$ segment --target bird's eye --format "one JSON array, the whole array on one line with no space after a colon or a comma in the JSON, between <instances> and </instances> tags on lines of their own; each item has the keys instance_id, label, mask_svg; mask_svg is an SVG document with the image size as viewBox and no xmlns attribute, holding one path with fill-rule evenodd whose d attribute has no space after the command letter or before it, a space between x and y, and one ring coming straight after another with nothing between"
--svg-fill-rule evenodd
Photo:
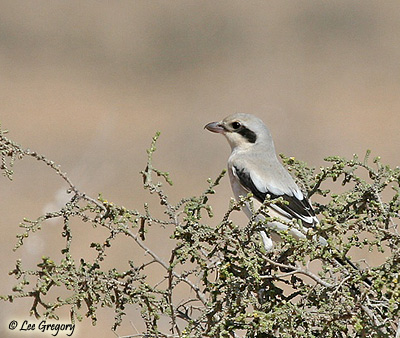
<instances>
[{"instance_id":1,"label":"bird's eye","mask_svg":"<svg viewBox=\"0 0 400 338\"><path fill-rule=\"evenodd\" d=\"M231 124L232 128L236 130L240 128L241 126L242 125L238 122L236 121Z\"/></svg>"}]
</instances>

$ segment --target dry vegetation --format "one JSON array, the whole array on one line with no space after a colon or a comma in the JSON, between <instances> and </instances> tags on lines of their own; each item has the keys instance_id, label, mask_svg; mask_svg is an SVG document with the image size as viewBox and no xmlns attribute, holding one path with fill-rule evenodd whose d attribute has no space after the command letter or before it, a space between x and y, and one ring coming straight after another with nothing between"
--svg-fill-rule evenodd
<instances>
[{"instance_id":1,"label":"dry vegetation","mask_svg":"<svg viewBox=\"0 0 400 338\"><path fill-rule=\"evenodd\" d=\"M247 197L240 201L231 201L229 209L215 228L207 224L213 216L208 200L214 189L224 177L224 172L214 180L208 180L208 186L200 196L184 197L177 203L172 203L166 194L165 183L172 185L169 174L153 167L152 160L159 134L155 136L148 152L147 166L142 170L144 189L157 196L164 209L163 219L152 217L151 205L145 203L144 212L119 206L100 197L93 198L80 191L58 165L36 152L24 148L8 139L4 130L0 132L1 169L5 177L12 179L15 162L26 157L34 158L55 171L68 186L70 200L60 210L42 215L34 220L24 219L20 226L24 231L17 236L16 250L27 242L32 232L45 231L48 219L61 218L63 226L60 230L66 244L60 248L63 258L57 261L51 257L37 257L37 269L25 269L23 261L18 260L11 274L17 281L12 293L1 298L6 301L16 301L21 297L32 298L31 314L55 319L60 308L69 308L72 322L88 317L96 324L98 307L109 307L115 310L115 333L124 319L126 306L139 306L142 319L145 324L145 332L133 332L130 337L381 337L400 337L399 276L398 272L400 239L398 231L400 170L383 165L379 158L370 159L370 152L361 160L356 156L349 160L337 157L326 158L329 166L316 170L293 158L282 157L283 161L304 189L320 201L314 204L321 223L305 240L296 240L288 234L282 234L285 240L270 253L264 252L257 234L263 224L252 220L244 227L234 223L231 219L232 212L239 210ZM74 240L74 231L70 224L77 220L90 231L107 230L108 234L103 241L90 244L96 254L95 259L76 256L70 251ZM113 256L108 253L117 236L127 236L145 255L126 258L130 268L124 271L103 268L104 261L112 262ZM159 227L159 232L169 229L173 236L166 236L163 244L173 243L169 258L156 255L147 238L149 227ZM383 253L386 258L382 264L371 266L366 262L338 264L337 261L346 261L349 251L356 249ZM155 266L159 269L159 282L148 281L147 270ZM338 192L324 188L325 182L332 180L338 184ZM264 207L256 212L266 214L266 207L272 203L283 203L278 199L265 201ZM320 246L314 236L324 236L328 242L328 246ZM165 330L158 323L168 317L169 328ZM187 288L189 297L182 299L182 288Z\"/></svg>"}]
</instances>

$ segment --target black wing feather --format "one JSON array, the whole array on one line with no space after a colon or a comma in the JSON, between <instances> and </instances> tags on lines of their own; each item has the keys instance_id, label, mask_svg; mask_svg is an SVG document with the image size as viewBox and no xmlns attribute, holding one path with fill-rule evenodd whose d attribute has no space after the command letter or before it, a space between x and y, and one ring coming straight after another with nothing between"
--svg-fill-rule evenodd
<instances>
[{"instance_id":1,"label":"black wing feather","mask_svg":"<svg viewBox=\"0 0 400 338\"><path fill-rule=\"evenodd\" d=\"M287 203L280 203L279 207L294 218L297 219L301 219L304 224L304 219L301 217L315 217L315 213L306 197L300 200L293 195L291 196L285 194L281 195L277 195L270 192L262 192L256 187L251 178L249 173L243 169L239 169L235 167L235 172L240 181L241 184L250 191L257 200L261 203L263 203L268 193L271 197L271 199L282 197Z\"/></svg>"}]
</instances>

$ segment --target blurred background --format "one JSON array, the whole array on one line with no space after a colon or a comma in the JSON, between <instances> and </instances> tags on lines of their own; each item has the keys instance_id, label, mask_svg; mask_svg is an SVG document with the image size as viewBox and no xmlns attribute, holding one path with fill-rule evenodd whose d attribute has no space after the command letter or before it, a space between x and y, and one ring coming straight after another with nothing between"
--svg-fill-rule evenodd
<instances>
[{"instance_id":1,"label":"blurred background","mask_svg":"<svg viewBox=\"0 0 400 338\"><path fill-rule=\"evenodd\" d=\"M0 5L0 120L2 128L9 130L11 139L46 156L59 164L81 190L95 197L100 191L109 201L143 211L143 203L150 200L157 211L157 201L142 190L139 172L146 164L146 151L156 130L162 131L154 161L156 167L170 172L175 186L166 190L172 201L202 193L207 186L206 179L216 177L226 165L230 150L224 138L202 130L205 124L235 112L253 113L265 121L274 136L277 151L305 161L311 166L324 166L324 157L332 155L350 156L371 149L373 156L381 155L383 162L396 167L400 161L400 94L400 9L397 1L238 1L27 1L1 0ZM15 164L14 182L0 178L0 272L1 294L9 293L16 281L6 274L15 266L15 259L22 258L26 267L34 267L43 255L61 259L61 228L59 223L46 223L46 229L31 237L19 251L12 252L19 223L25 217L34 219L46 211L56 210L63 199L64 184L51 170L27 158ZM30 301L20 300L12 304L0 302L0 333L2 337L27 335L7 330L10 319L29 319ZM78 325L73 337L112 337L113 312L101 309L95 328L86 320ZM89 242L103 240L106 232L94 231L86 224L75 227L82 245L77 257L95 257ZM109 267L128 268L125 262L137 253L128 239L122 239L114 245ZM227 208L231 194L229 179L224 179L212 200L216 216L210 222L216 225ZM165 236L154 229L151 246L161 255L166 254ZM137 333L129 321L135 322L138 313L129 311L119 335ZM68 312L60 320L68 322Z\"/></svg>"}]
</instances>

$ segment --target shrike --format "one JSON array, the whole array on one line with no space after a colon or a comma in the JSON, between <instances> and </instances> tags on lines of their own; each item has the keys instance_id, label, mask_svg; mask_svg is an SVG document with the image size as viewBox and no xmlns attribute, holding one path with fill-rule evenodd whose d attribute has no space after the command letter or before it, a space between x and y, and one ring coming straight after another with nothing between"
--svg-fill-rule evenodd
<instances>
[{"instance_id":1,"label":"shrike","mask_svg":"<svg viewBox=\"0 0 400 338\"><path fill-rule=\"evenodd\" d=\"M273 199L281 197L286 203L270 204L268 212L269 216L278 218L285 222L295 219L301 220L304 229L312 227L319 222L308 199L299 188L289 173L278 160L271 135L263 121L253 115L242 113L237 113L227 117L221 121L207 124L205 128L212 132L223 134L230 144L232 151L228 161L228 170L232 189L237 200L242 196L246 197L248 193L252 193L254 211L259 208L268 195ZM272 250L273 246L273 241L280 240L279 232L287 229L295 238L304 238L305 236L303 232L278 221L273 221L265 225L274 230L271 234L271 238L262 230L261 235L266 251ZM243 210L250 219L253 213L248 202ZM323 237L319 240L324 242Z\"/></svg>"}]
</instances>

